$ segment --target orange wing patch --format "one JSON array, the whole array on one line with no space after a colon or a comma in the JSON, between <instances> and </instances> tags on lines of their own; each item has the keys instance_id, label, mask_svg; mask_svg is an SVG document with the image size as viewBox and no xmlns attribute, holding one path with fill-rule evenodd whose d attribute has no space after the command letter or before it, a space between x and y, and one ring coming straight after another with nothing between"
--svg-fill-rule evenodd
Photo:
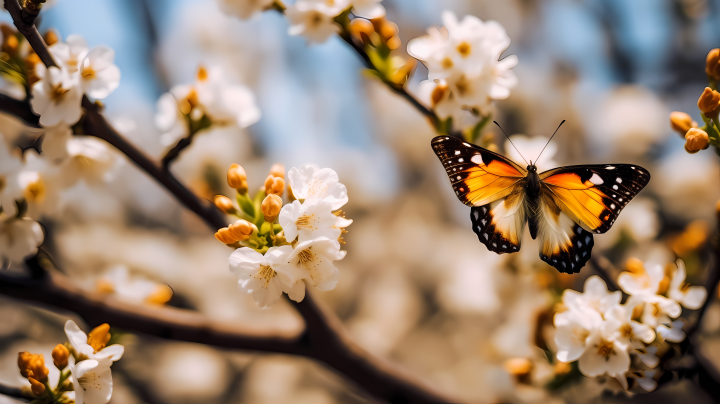
<instances>
[{"instance_id":1,"label":"orange wing patch","mask_svg":"<svg viewBox=\"0 0 720 404\"><path fill-rule=\"evenodd\" d=\"M609 165L579 166L563 167L540 174L541 183L549 190L558 206L571 218L587 230L596 233L604 233L611 227L621 211L627 204L649 182L650 176L648 172L641 167L623 164Z\"/></svg>"},{"instance_id":2,"label":"orange wing patch","mask_svg":"<svg viewBox=\"0 0 720 404\"><path fill-rule=\"evenodd\" d=\"M433 149L445 168L454 190L459 199L465 204L471 206L482 206L508 196L519 182L523 181L527 172L520 166L500 155L453 137L440 136L433 139L432 144Z\"/></svg>"}]
</instances>

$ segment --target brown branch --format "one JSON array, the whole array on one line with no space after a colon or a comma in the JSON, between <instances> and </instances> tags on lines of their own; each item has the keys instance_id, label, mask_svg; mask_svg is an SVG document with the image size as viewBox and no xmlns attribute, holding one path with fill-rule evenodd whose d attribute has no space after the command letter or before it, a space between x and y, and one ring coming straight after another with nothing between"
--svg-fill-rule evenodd
<instances>
[{"instance_id":1,"label":"brown branch","mask_svg":"<svg viewBox=\"0 0 720 404\"><path fill-rule=\"evenodd\" d=\"M590 259L591 264L595 269L598 274L606 283L610 291L615 291L620 290L619 286L615 280L616 274L612 274L616 271L613 266L607 258L600 256L599 258L592 256Z\"/></svg>"},{"instance_id":2,"label":"brown branch","mask_svg":"<svg viewBox=\"0 0 720 404\"><path fill-rule=\"evenodd\" d=\"M296 333L280 331L259 330L225 322L214 322L195 312L168 307L153 307L145 305L131 305L79 288L68 278L57 271L49 270L43 278L31 278L0 274L0 294L55 310L68 311L80 315L90 327L105 323L126 331L167 339L211 345L216 347L297 355L316 359L339 371L375 397L388 402L419 403L448 402L453 400L435 392L389 363L371 356L349 338L340 321L309 296L296 306L306 321L306 331Z\"/></svg>"},{"instance_id":3,"label":"brown branch","mask_svg":"<svg viewBox=\"0 0 720 404\"><path fill-rule=\"evenodd\" d=\"M27 101L16 99L5 94L0 94L0 111L8 113L24 121L27 125L35 128L39 128L39 116L35 115Z\"/></svg>"},{"instance_id":4,"label":"brown branch","mask_svg":"<svg viewBox=\"0 0 720 404\"><path fill-rule=\"evenodd\" d=\"M190 146L194 138L194 134L190 133L185 137L179 140L176 145L171 148L162 158L161 163L163 169L168 170L170 163L179 157L180 153L186 148Z\"/></svg>"},{"instance_id":5,"label":"brown branch","mask_svg":"<svg viewBox=\"0 0 720 404\"><path fill-rule=\"evenodd\" d=\"M29 390L30 389L25 389L21 388L8 386L4 384L0 383L0 395L8 396L20 400L28 402L36 398Z\"/></svg>"},{"instance_id":6,"label":"brown branch","mask_svg":"<svg viewBox=\"0 0 720 404\"><path fill-rule=\"evenodd\" d=\"M450 400L422 385L392 366L370 355L350 340L338 319L321 308L309 293L296 307L306 322L306 331L299 336L270 335L224 324L211 323L197 314L169 308L156 309L129 306L91 294L72 285L69 280L56 272L48 272L47 276L27 279L14 278L6 275L0 275L0 293L19 299L75 312L81 316L91 325L109 322L120 328L159 337L206 344L220 347L302 355L320 360L346 375L361 387L383 401L410 403L446 402ZM113 145L154 178L188 208L200 216L212 228L216 229L226 225L226 219L213 205L200 199L178 181L172 174L150 159L115 131L100 113L100 107L84 97L82 103L86 113L83 123L84 134L95 136ZM50 52L33 24L35 16L28 17L15 0L5 0L5 4L18 28L48 67L54 65Z\"/></svg>"}]
</instances>

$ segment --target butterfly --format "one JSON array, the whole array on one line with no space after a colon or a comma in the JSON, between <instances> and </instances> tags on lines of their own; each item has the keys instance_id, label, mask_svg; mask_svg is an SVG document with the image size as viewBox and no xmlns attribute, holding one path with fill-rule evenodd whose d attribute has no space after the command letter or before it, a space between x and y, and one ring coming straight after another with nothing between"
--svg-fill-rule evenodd
<instances>
[{"instance_id":1,"label":"butterfly","mask_svg":"<svg viewBox=\"0 0 720 404\"><path fill-rule=\"evenodd\" d=\"M526 222L532 239L540 238L540 258L563 273L578 273L590 258L593 245L593 234L602 234L609 230L622 210L650 181L648 170L636 165L616 164L566 166L539 173L532 162L525 168L499 154L450 136L437 136L431 140L431 146L443 165L459 200L471 208L472 229L488 250L501 254L520 251L521 238Z\"/></svg>"}]
</instances>

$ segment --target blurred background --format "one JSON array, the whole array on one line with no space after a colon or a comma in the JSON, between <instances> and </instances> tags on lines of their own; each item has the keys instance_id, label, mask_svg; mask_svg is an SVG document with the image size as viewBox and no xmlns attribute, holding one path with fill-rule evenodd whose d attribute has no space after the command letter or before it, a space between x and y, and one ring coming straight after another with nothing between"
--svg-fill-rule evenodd
<instances>
[{"instance_id":1,"label":"blurred background","mask_svg":"<svg viewBox=\"0 0 720 404\"><path fill-rule=\"evenodd\" d=\"M520 254L499 256L487 251L470 229L469 208L456 201L443 169L428 144L435 133L423 116L376 81L361 74L360 58L338 38L308 47L304 38L287 36L288 21L273 11L246 22L224 15L212 0L57 0L42 13L41 32L54 27L63 39L72 33L84 36L90 47L103 44L113 47L122 76L120 87L104 101L107 116L124 135L149 154L158 157L164 152L154 120L157 99L174 85L194 82L198 66L222 67L228 76L252 88L263 117L247 129L218 128L199 135L171 168L183 182L208 199L217 194L232 195L223 178L230 163L240 163L247 171L251 189L261 186L272 163L281 162L288 168L310 162L335 169L348 189L347 217L355 220L346 237L347 258L337 264L341 273L337 289L315 294L338 314L356 341L371 353L402 365L437 388L474 403L614 402L653 402L676 399L710 401L692 382L674 383L646 396L600 395L607 385L581 377L554 389L542 388L557 372L537 345L552 344L552 327L546 320L564 288L579 288L594 269L588 264L577 277L562 276L538 259L538 245L526 233ZM550 164L631 163L646 167L654 179L625 210L611 231L596 238L595 254L605 256L620 269L629 256L664 265L678 255L687 261L690 283L701 284L709 260L704 241L714 230L715 205L720 196L718 158L710 149L692 156L683 150L684 139L670 130L668 113L685 110L701 123L695 104L707 81L703 70L706 52L720 45L720 0L552 0L476 1L384 0L388 19L398 24L403 45L434 25L442 25L440 14L444 9L502 23L513 42L504 55L518 55L518 83L507 100L497 102L495 117L508 133L530 136L521 148L546 140L561 120L568 120L553 141ZM298 329L303 321L285 301L268 310L257 309L250 296L240 292L227 264L228 251L202 222L130 162L123 161L108 184L93 187L81 183L63 193L63 212L41 221L46 230L45 247L66 273L91 289L104 274L126 271L131 276L170 286L175 291L170 304L199 311L212 319L277 329ZM203 346L125 335L126 356L113 366L115 387L112 403L365 403L372 399L326 367L304 358L218 350ZM18 351L42 352L48 359L67 318L0 297L0 381L19 386L23 381L15 365ZM720 307L715 301L705 317L701 350L720 368ZM508 361L519 357L532 362L531 382L508 371ZM488 127L486 137L504 151L503 135ZM420 64L408 87L413 90L428 72ZM0 21L12 21L4 11ZM0 403L14 402L0 395Z\"/></svg>"}]
</instances>

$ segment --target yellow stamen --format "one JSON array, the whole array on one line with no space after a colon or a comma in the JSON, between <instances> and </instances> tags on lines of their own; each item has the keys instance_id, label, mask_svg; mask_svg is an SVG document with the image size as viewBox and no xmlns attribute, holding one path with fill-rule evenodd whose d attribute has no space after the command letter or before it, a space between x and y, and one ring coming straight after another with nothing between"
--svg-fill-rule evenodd
<instances>
[{"instance_id":1,"label":"yellow stamen","mask_svg":"<svg viewBox=\"0 0 720 404\"><path fill-rule=\"evenodd\" d=\"M306 249L301 251L298 255L298 264L307 267L309 263L313 261L314 257L310 250L311 250L312 247Z\"/></svg>"},{"instance_id":2,"label":"yellow stamen","mask_svg":"<svg viewBox=\"0 0 720 404\"><path fill-rule=\"evenodd\" d=\"M597 345L598 351L597 350L598 355L603 356L607 362L610 358L610 356L615 354L613 348L614 348L614 344L612 341L608 341L604 339L601 339L600 343Z\"/></svg>"},{"instance_id":3,"label":"yellow stamen","mask_svg":"<svg viewBox=\"0 0 720 404\"><path fill-rule=\"evenodd\" d=\"M462 57L467 57L471 52L471 48L470 44L466 42L462 42L456 48Z\"/></svg>"},{"instance_id":4,"label":"yellow stamen","mask_svg":"<svg viewBox=\"0 0 720 404\"><path fill-rule=\"evenodd\" d=\"M309 229L311 230L315 227L313 226L314 220L314 214L312 215L303 215L298 218L295 223L298 229L298 230L303 229Z\"/></svg>"},{"instance_id":5,"label":"yellow stamen","mask_svg":"<svg viewBox=\"0 0 720 404\"><path fill-rule=\"evenodd\" d=\"M448 57L445 57L441 62L441 66L445 69L449 69L453 67L454 65L453 61Z\"/></svg>"},{"instance_id":6,"label":"yellow stamen","mask_svg":"<svg viewBox=\"0 0 720 404\"><path fill-rule=\"evenodd\" d=\"M32 202L39 203L43 201L46 195L46 189L44 184L40 178L38 180L29 184L25 189L23 194L25 198L28 202Z\"/></svg>"},{"instance_id":7,"label":"yellow stamen","mask_svg":"<svg viewBox=\"0 0 720 404\"><path fill-rule=\"evenodd\" d=\"M266 288L268 287L269 283L277 274L277 272L273 270L270 266L261 266L259 271L258 272L256 277L259 279L264 279L265 281L263 287Z\"/></svg>"},{"instance_id":8,"label":"yellow stamen","mask_svg":"<svg viewBox=\"0 0 720 404\"><path fill-rule=\"evenodd\" d=\"M83 68L81 75L83 79L90 80L95 78L96 73L94 69L92 67L88 66L88 67Z\"/></svg>"}]
</instances>

